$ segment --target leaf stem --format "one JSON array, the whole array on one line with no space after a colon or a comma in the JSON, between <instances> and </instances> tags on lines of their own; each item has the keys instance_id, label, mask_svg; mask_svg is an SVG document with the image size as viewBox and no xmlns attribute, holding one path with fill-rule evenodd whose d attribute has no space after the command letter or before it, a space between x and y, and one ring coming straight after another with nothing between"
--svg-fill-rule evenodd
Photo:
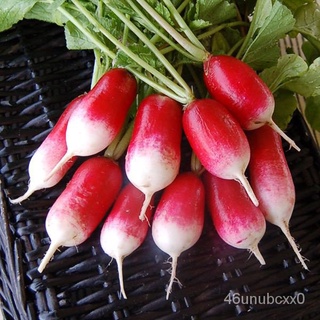
<instances>
[{"instance_id":1,"label":"leaf stem","mask_svg":"<svg viewBox=\"0 0 320 320\"><path fill-rule=\"evenodd\" d=\"M186 66L194 83L193 87L194 87L193 91L196 91L197 94L196 95L202 98L204 98L207 96L208 92L206 88L203 84L202 78L202 74L198 72L198 70L195 71L193 66L189 64L186 64Z\"/></svg>"},{"instance_id":2,"label":"leaf stem","mask_svg":"<svg viewBox=\"0 0 320 320\"><path fill-rule=\"evenodd\" d=\"M265 0L257 0L254 8L254 12L252 20L250 24L250 26L247 33L244 38L244 40L238 52L236 58L244 60L246 53L245 51L248 49L248 46L255 32L256 27L257 25L257 21L255 21L259 18L259 14L262 10L263 12L263 7L266 2Z\"/></svg>"},{"instance_id":3,"label":"leaf stem","mask_svg":"<svg viewBox=\"0 0 320 320\"><path fill-rule=\"evenodd\" d=\"M206 50L202 44L198 39L195 34L191 31L189 27L178 11L175 7L170 0L163 0L163 1L178 24L185 34L192 44L199 48L203 51L205 52Z\"/></svg>"},{"instance_id":4,"label":"leaf stem","mask_svg":"<svg viewBox=\"0 0 320 320\"><path fill-rule=\"evenodd\" d=\"M116 55L116 54L100 41L98 37L91 33L71 14L64 8L60 6L58 9L67 19L71 22L92 42L102 51L108 55L111 59L115 59Z\"/></svg>"},{"instance_id":5,"label":"leaf stem","mask_svg":"<svg viewBox=\"0 0 320 320\"><path fill-rule=\"evenodd\" d=\"M225 23L214 27L208 30L208 31L201 34L198 37L199 40L207 38L220 31L226 28L229 28L237 26L248 26L248 23L243 21L235 21L233 22Z\"/></svg>"},{"instance_id":6,"label":"leaf stem","mask_svg":"<svg viewBox=\"0 0 320 320\"><path fill-rule=\"evenodd\" d=\"M94 63L93 72L91 82L91 88L93 88L100 78L105 72L109 67L110 63L109 58L105 55L104 55L100 49L93 49L94 55L95 56Z\"/></svg>"},{"instance_id":7,"label":"leaf stem","mask_svg":"<svg viewBox=\"0 0 320 320\"><path fill-rule=\"evenodd\" d=\"M154 44L157 39L161 38L169 45L173 48L171 49L179 52L190 59L194 59L192 55L190 54L179 45L178 45L174 42L157 28L135 4L133 0L127 0L127 1L134 11L138 14L139 18L142 18L149 29L151 31L156 35L153 38L149 40Z\"/></svg>"},{"instance_id":8,"label":"leaf stem","mask_svg":"<svg viewBox=\"0 0 320 320\"><path fill-rule=\"evenodd\" d=\"M124 28L122 40L125 45L126 45L127 41L128 41L129 33L129 29L127 25L125 23ZM126 16L129 21L130 18L127 14Z\"/></svg>"},{"instance_id":9,"label":"leaf stem","mask_svg":"<svg viewBox=\"0 0 320 320\"><path fill-rule=\"evenodd\" d=\"M184 48L193 56L195 60L201 62L205 61L209 53L207 51L200 48L195 45L189 40L185 38L178 32L160 15L144 0L136 0L142 7L143 9L147 11L158 24L162 27Z\"/></svg>"},{"instance_id":10,"label":"leaf stem","mask_svg":"<svg viewBox=\"0 0 320 320\"><path fill-rule=\"evenodd\" d=\"M103 156L111 158L116 161L121 158L127 148L129 144L132 133L134 120L132 120L125 129L122 130L112 142L106 149Z\"/></svg>"},{"instance_id":11,"label":"leaf stem","mask_svg":"<svg viewBox=\"0 0 320 320\"><path fill-rule=\"evenodd\" d=\"M164 83L166 87L157 83L136 70L127 66L126 68L138 78L154 88L156 90L170 97L183 104L189 103L192 98L186 95L186 92L174 82L147 63L135 54L126 46L119 41L96 20L87 9L83 7L81 3L77 0L71 0L74 4L85 17L105 36L116 46L125 53L128 57L132 59L151 74ZM96 36L91 33L75 18L66 10L61 7L60 11L72 22L94 43L112 59L116 59L116 54L113 52L99 40Z\"/></svg>"},{"instance_id":12,"label":"leaf stem","mask_svg":"<svg viewBox=\"0 0 320 320\"><path fill-rule=\"evenodd\" d=\"M118 10L109 5L108 1L104 1L110 10L124 23L128 26L130 30L134 32L145 45L147 45L159 60L166 68L171 75L172 75L185 91L186 96L192 100L192 92L190 88L185 81L176 70L172 65L151 42L144 34L141 30L134 25L127 17ZM158 78L163 82L167 82L167 80L163 79L164 75ZM179 92L180 88L175 85L175 91Z\"/></svg>"},{"instance_id":13,"label":"leaf stem","mask_svg":"<svg viewBox=\"0 0 320 320\"><path fill-rule=\"evenodd\" d=\"M231 22L219 25L208 30L208 31L201 34L198 37L199 40L202 40L206 38L210 37L214 34L226 28L238 26L248 26L248 23L243 21L233 21L235 22ZM242 37L239 42L235 44L235 46L229 51L228 55L231 55L237 48L241 46L241 45L244 40ZM171 52L175 50L176 49L171 46L170 48L169 46L164 49L161 52L164 54ZM194 56L191 56L191 61L192 60L194 60ZM190 59L190 56L185 56L189 57Z\"/></svg>"},{"instance_id":14,"label":"leaf stem","mask_svg":"<svg viewBox=\"0 0 320 320\"><path fill-rule=\"evenodd\" d=\"M242 37L238 42L235 43L227 53L227 55L233 55L236 50L241 46L244 40Z\"/></svg>"},{"instance_id":15,"label":"leaf stem","mask_svg":"<svg viewBox=\"0 0 320 320\"><path fill-rule=\"evenodd\" d=\"M179 6L177 9L178 13L180 14L190 2L190 0L184 0Z\"/></svg>"}]
</instances>

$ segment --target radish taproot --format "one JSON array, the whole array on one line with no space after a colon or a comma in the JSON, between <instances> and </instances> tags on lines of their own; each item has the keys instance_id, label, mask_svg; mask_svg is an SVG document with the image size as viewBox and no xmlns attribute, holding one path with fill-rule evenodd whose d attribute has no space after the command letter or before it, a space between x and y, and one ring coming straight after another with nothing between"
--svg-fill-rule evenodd
<instances>
[{"instance_id":1,"label":"radish taproot","mask_svg":"<svg viewBox=\"0 0 320 320\"><path fill-rule=\"evenodd\" d=\"M59 162L66 152L67 148L66 141L66 132L67 124L71 114L77 106L78 107L83 97L81 94L69 103L53 128L30 159L28 168L29 178L28 189L23 195L15 199L9 199L13 204L22 202L36 191L42 189L51 187L57 184L64 176L76 160L76 157L72 157L63 165L59 171L52 175L50 179L47 179L47 177L58 162Z\"/></svg>"},{"instance_id":2,"label":"radish taproot","mask_svg":"<svg viewBox=\"0 0 320 320\"><path fill-rule=\"evenodd\" d=\"M140 246L146 238L149 228L149 222L151 219L152 210L150 205L145 212L147 219L143 221L139 220L139 215L144 199L144 194L129 182L123 188L117 198L103 225L100 236L100 243L102 248L105 253L116 260L118 269L120 288L121 293L124 298L127 298L124 287L123 274L123 260Z\"/></svg>"},{"instance_id":3,"label":"radish taproot","mask_svg":"<svg viewBox=\"0 0 320 320\"><path fill-rule=\"evenodd\" d=\"M137 81L125 68L115 68L109 70L101 77L97 83L83 98L81 102L81 106L74 110L68 122L66 133L67 150L64 156L47 177L48 180L55 172L60 170L62 165L74 156L90 156L98 153L107 147L121 130L123 126L129 110L136 96L137 90Z\"/></svg>"},{"instance_id":4,"label":"radish taproot","mask_svg":"<svg viewBox=\"0 0 320 320\"><path fill-rule=\"evenodd\" d=\"M295 188L291 173L287 162L280 137L267 125L253 131L247 132L248 139L251 149L251 158L249 164L249 174L251 183L256 195L259 200L261 210L265 216L266 220L280 228L288 240L302 265L306 269L308 269L306 264L289 230L289 224L295 205Z\"/></svg>"},{"instance_id":5,"label":"radish taproot","mask_svg":"<svg viewBox=\"0 0 320 320\"><path fill-rule=\"evenodd\" d=\"M131 139L127 150L125 162L125 170L128 178L133 185L145 194L145 200L141 209L140 217L143 221L145 211L148 206L153 195L167 186L174 180L179 171L181 156L181 152L182 126L181 122L182 116L182 108L180 104L174 100L166 96L158 94L152 94L143 99L138 108L136 115Z\"/></svg>"},{"instance_id":6,"label":"radish taproot","mask_svg":"<svg viewBox=\"0 0 320 320\"><path fill-rule=\"evenodd\" d=\"M225 179L233 179L239 181L245 189L253 203L257 206L258 201L252 189L248 180L245 176L245 171L249 163L250 155L250 147L246 136L239 124L225 107L220 103L212 99L197 99L190 103L185 109L183 115L183 128L190 144L194 152L206 170L219 177Z\"/></svg>"},{"instance_id":7,"label":"radish taproot","mask_svg":"<svg viewBox=\"0 0 320 320\"><path fill-rule=\"evenodd\" d=\"M300 152L300 149L291 138L288 137L276 124L272 118L275 106L274 96L267 86L255 71L249 65L234 57L225 55L210 55L204 62L204 80L207 88L211 96L218 101L225 105L239 122L241 126L244 130L253 130L267 124L287 141L291 146Z\"/></svg>"},{"instance_id":8,"label":"radish taproot","mask_svg":"<svg viewBox=\"0 0 320 320\"><path fill-rule=\"evenodd\" d=\"M259 208L253 205L244 189L235 181L231 180L222 179L213 175L206 171L203 176L204 185L205 185L207 205L211 215L214 226L219 236L228 244L236 248L248 250L255 255L259 262L264 265L265 261L258 248L258 244L264 235L266 230L266 222L263 214Z\"/></svg>"},{"instance_id":9,"label":"radish taproot","mask_svg":"<svg viewBox=\"0 0 320 320\"><path fill-rule=\"evenodd\" d=\"M51 240L51 243L47 252L39 266L38 271L42 272L56 251L61 246L76 246L87 240L92 233L103 219L107 211L111 206L115 200L120 190L122 183L122 172L118 164L109 158L96 156L88 159L82 163L76 171L64 190L53 204L48 213L45 224L47 232Z\"/></svg>"},{"instance_id":10,"label":"radish taproot","mask_svg":"<svg viewBox=\"0 0 320 320\"><path fill-rule=\"evenodd\" d=\"M194 172L184 172L179 174L173 182L165 188L155 211L152 223L152 236L155 243L159 248L170 256L172 260L171 265L171 275L167 291L166 298L168 299L172 289L173 283L176 279L176 273L178 258L182 253L193 246L197 242L201 235L203 229L204 221L205 193L203 184L200 178Z\"/></svg>"}]
</instances>

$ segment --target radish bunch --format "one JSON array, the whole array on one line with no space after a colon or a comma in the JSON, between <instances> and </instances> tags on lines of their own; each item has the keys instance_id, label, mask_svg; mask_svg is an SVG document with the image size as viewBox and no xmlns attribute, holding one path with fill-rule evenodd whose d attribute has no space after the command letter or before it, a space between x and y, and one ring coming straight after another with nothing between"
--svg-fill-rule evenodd
<instances>
[{"instance_id":1,"label":"radish bunch","mask_svg":"<svg viewBox=\"0 0 320 320\"><path fill-rule=\"evenodd\" d=\"M275 106L273 94L255 71L240 59L225 55L214 55L206 51L198 36L193 34L173 3L168 0L163 0L162 4L177 28L172 27L146 0L122 2L123 9L127 6L136 16L135 22L108 0L100 4L110 11L124 26L126 31L121 42L99 21L78 1L72 1L77 13L88 21L92 28L84 28L76 19L72 20L73 25L85 34L114 65L128 63L127 68L110 68L89 92L72 101L52 131L31 159L29 167L30 182L25 194L10 202L19 204L37 190L51 187L59 182L78 156L88 157L76 171L71 180L50 209L46 221L46 229L51 241L50 247L39 266L40 273L60 246L77 246L87 240L100 224L100 244L104 253L116 261L121 295L127 299L124 282L123 261L139 247L150 233L156 246L171 257L171 273L166 292L168 300L177 279L178 257L198 242L204 226L206 205L217 233L225 243L239 249L246 249L256 257L262 266L266 263L258 246L266 231L267 221L280 227L304 268L307 269L307 265L289 231L289 223L295 204L294 186L281 144L280 135L296 150L301 150L272 120ZM180 67L176 70L166 57L177 57L172 53L176 49L187 57L186 61L194 60L202 64L204 94L197 98L184 78L181 61L173 61ZM141 101L134 115L132 134L124 144L127 149L121 163L105 149L123 133L133 101ZM184 133L191 148L192 157L198 161L199 167L184 171L181 165L182 159L181 144ZM131 31L139 41L132 52ZM138 88L137 79L144 81L147 86ZM71 13L60 7L60 12L70 18ZM189 5L186 0L179 8L183 11ZM144 49L140 57L137 50L142 43ZM89 38L97 29L100 36ZM112 50L106 47L106 43L113 43ZM140 22L144 31L138 29ZM163 46L161 52L156 46ZM150 34L156 35L148 40ZM179 43L177 47L172 39ZM104 157L98 154L104 151Z\"/></svg>"},{"instance_id":2,"label":"radish bunch","mask_svg":"<svg viewBox=\"0 0 320 320\"><path fill-rule=\"evenodd\" d=\"M307 267L289 232L289 223L295 200L293 183L285 159L278 130L271 118L274 105L272 94L257 76L239 62L224 56L210 56L206 62L204 79L212 98L195 98L183 106L172 98L160 93L154 93L144 96L136 111L132 134L129 138L122 168L110 157L97 155L109 146L124 127L128 112L137 95L137 81L127 70L118 68L107 71L91 91L73 100L30 163L30 168L44 167L38 183L31 168L29 189L24 196L12 201L20 202L37 189L52 186L60 180L74 161L76 156L88 156L49 211L46 221L46 230L52 242L38 269L42 272L59 246L76 246L87 240L95 229L101 224L100 243L104 252L117 262L120 290L123 298L127 298L124 285L123 260L141 246L150 230L154 244L171 257L171 273L166 295L168 300L176 280L178 259L181 254L196 244L204 228L205 202L210 213L214 227L223 241L236 248L249 250L262 265L266 263L258 247L266 231L266 220L281 227L305 269ZM190 144L193 154L203 168L199 170L194 168L186 172L181 167L181 145L183 132ZM239 85L239 77L232 78L232 70L243 72L243 85ZM154 196L159 191L159 200L155 205ZM128 181L124 186L124 172ZM274 201L275 194L280 201ZM291 140L291 145L298 149Z\"/></svg>"}]
</instances>

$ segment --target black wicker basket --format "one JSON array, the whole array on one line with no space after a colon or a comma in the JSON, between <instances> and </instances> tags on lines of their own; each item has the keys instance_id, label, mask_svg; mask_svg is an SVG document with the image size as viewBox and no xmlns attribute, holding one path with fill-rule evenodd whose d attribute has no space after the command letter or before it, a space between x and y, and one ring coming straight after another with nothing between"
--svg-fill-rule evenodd
<instances>
[{"instance_id":1,"label":"black wicker basket","mask_svg":"<svg viewBox=\"0 0 320 320\"><path fill-rule=\"evenodd\" d=\"M124 260L124 276L128 300L120 298L116 263L103 253L98 241L99 229L83 244L75 248L61 248L42 274L37 273L38 263L48 248L49 240L45 231L44 223L47 212L70 178L74 169L54 188L38 191L20 205L13 205L8 200L8 196L14 197L22 194L26 189L28 181L27 167L31 156L52 128L66 105L71 99L89 89L93 66L93 54L89 52L66 50L63 28L37 21L22 21L13 28L0 34L1 181L0 264L0 284L2 308L7 319L191 319L233 319L240 316L245 319L320 319L320 232L320 157L300 115L296 114L288 129L288 133L302 149L300 153L293 150L285 151L296 187L297 200L290 226L292 233L308 261L309 271L304 271L280 229L268 224L266 234L260 245L260 249L267 263L263 268L247 251L235 249L225 244L217 235L209 219L201 238L195 246L180 256L177 274L181 284L175 283L170 299L165 299L165 289L169 278L167 256L155 246L150 235L140 248Z\"/></svg>"}]
</instances>

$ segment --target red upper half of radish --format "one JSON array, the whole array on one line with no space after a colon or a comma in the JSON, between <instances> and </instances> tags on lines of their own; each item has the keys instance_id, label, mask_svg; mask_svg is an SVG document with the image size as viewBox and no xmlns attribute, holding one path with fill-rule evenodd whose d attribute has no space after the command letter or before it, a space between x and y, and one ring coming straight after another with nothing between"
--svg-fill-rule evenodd
<instances>
[{"instance_id":1,"label":"red upper half of radish","mask_svg":"<svg viewBox=\"0 0 320 320\"><path fill-rule=\"evenodd\" d=\"M128 178L133 185L145 194L146 200L142 209L141 218L143 218L143 212L154 193L164 188L172 182L178 174L181 160L181 149L182 127L181 121L182 117L182 109L181 105L172 99L163 95L158 94L154 94L145 98L139 106L136 114L132 136L127 151L125 165L125 170Z\"/></svg>"},{"instance_id":2,"label":"red upper half of radish","mask_svg":"<svg viewBox=\"0 0 320 320\"><path fill-rule=\"evenodd\" d=\"M25 194L18 198L10 201L13 203L17 203L22 201L29 197L34 191L45 188L49 188L57 184L63 177L73 164L77 157L73 157L63 165L59 171L52 175L50 179L46 179L50 172L61 159L67 151L66 138L66 130L68 121L72 113L80 104L83 96L79 96L70 102L51 131L30 159L28 170L29 174L29 182L28 189Z\"/></svg>"},{"instance_id":3,"label":"red upper half of radish","mask_svg":"<svg viewBox=\"0 0 320 320\"><path fill-rule=\"evenodd\" d=\"M207 172L204 175L204 180L206 191L206 197L209 210L216 230L219 235L225 242L234 247L241 249L247 249L255 254L261 264L265 264L264 260L259 251L257 246L265 233L266 229L266 222L264 216L259 208L254 205L238 182L231 180L227 180L219 178Z\"/></svg>"},{"instance_id":4,"label":"red upper half of radish","mask_svg":"<svg viewBox=\"0 0 320 320\"><path fill-rule=\"evenodd\" d=\"M251 130L261 126L268 122L271 118L274 111L275 104L273 96L271 92L267 86L252 68L237 58L231 56L221 55L215 56L211 55L204 63L204 79L207 88L212 97L224 104L238 120L243 129Z\"/></svg>"},{"instance_id":5,"label":"red upper half of radish","mask_svg":"<svg viewBox=\"0 0 320 320\"><path fill-rule=\"evenodd\" d=\"M122 183L122 173L119 165L112 160L104 157L94 157L87 160L79 167L66 187L49 210L46 220L46 229L51 241L51 245L39 268L39 272L43 269L59 246L76 246L87 240L92 233L105 216L107 211L111 206L120 190Z\"/></svg>"},{"instance_id":6,"label":"red upper half of radish","mask_svg":"<svg viewBox=\"0 0 320 320\"><path fill-rule=\"evenodd\" d=\"M247 134L251 149L251 157L249 165L249 173L252 186L259 201L261 209L265 215L267 220L274 224L276 219L290 219L295 203L295 188L282 145L280 136L268 126L264 126Z\"/></svg>"},{"instance_id":7,"label":"red upper half of radish","mask_svg":"<svg viewBox=\"0 0 320 320\"><path fill-rule=\"evenodd\" d=\"M211 99L200 99L194 101L188 105L183 114L183 128L190 144L193 150L206 170L219 177L225 179L234 179L240 181L247 191L253 202L257 205L258 203L244 174L249 162L250 156L250 149L247 137L237 121L223 105L215 100Z\"/></svg>"}]
</instances>

